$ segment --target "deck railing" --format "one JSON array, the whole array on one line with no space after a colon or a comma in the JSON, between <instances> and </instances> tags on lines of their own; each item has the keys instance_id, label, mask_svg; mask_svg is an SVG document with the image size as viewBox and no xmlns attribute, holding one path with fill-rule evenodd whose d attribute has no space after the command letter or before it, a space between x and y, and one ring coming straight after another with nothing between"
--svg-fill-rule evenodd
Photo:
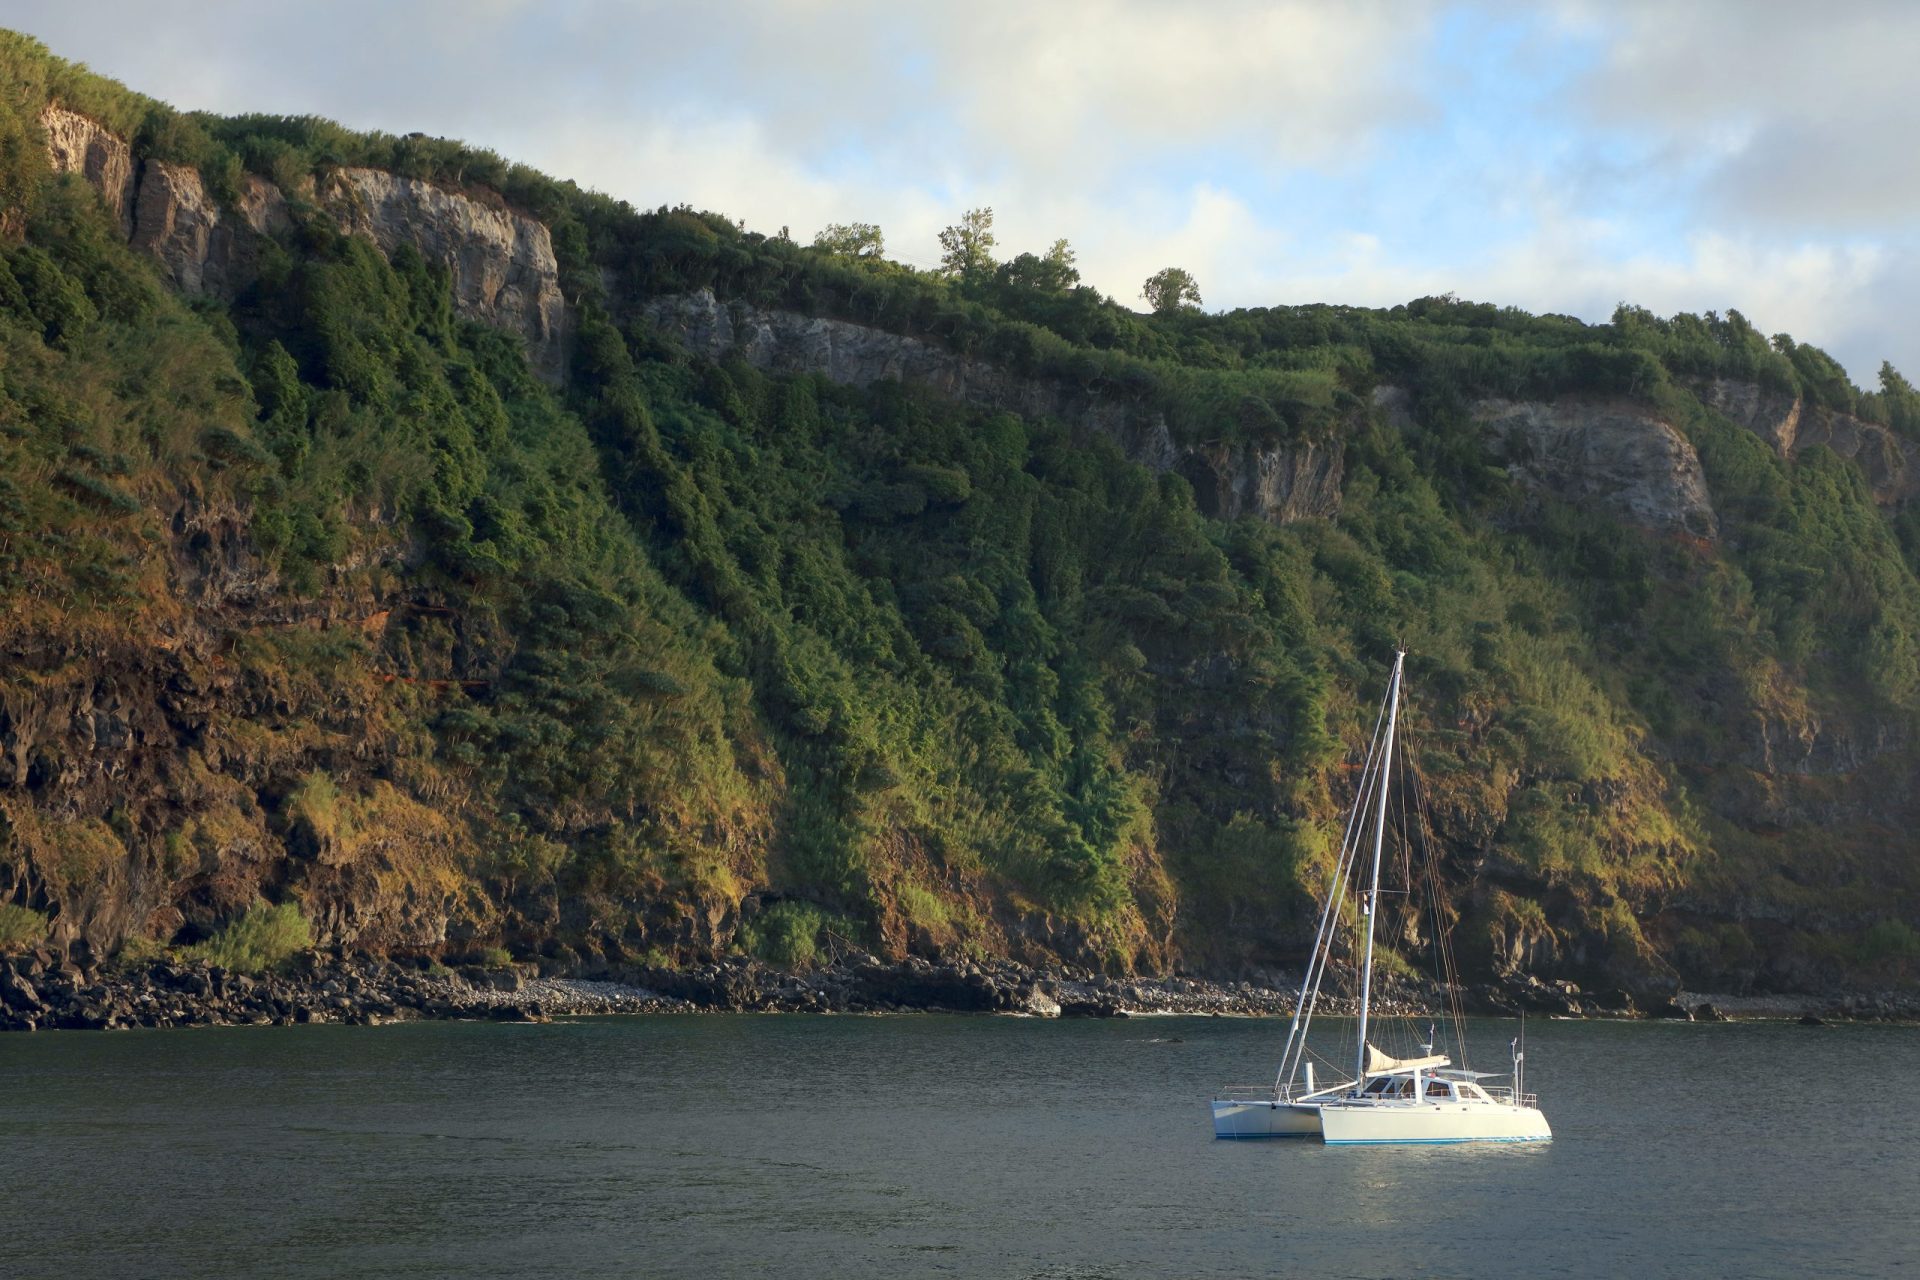
<instances>
[{"instance_id":1,"label":"deck railing","mask_svg":"<svg viewBox=\"0 0 1920 1280\"><path fill-rule=\"evenodd\" d=\"M1512 1088L1507 1086L1482 1085L1484 1090L1493 1101L1524 1107L1538 1109L1538 1094L1530 1092L1521 1094L1516 1097Z\"/></svg>"}]
</instances>

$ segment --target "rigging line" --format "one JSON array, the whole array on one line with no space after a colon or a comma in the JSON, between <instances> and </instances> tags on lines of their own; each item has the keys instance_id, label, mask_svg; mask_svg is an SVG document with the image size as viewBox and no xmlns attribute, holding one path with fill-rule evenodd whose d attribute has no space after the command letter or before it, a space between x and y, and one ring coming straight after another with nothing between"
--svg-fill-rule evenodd
<instances>
[{"instance_id":1,"label":"rigging line","mask_svg":"<svg viewBox=\"0 0 1920 1280\"><path fill-rule=\"evenodd\" d=\"M1336 878L1310 964L1304 1007L1295 1011L1299 1034L1297 1040L1290 1032L1288 1056L1284 1054L1279 1084L1298 1070L1301 1054L1305 1051L1307 1031L1321 991L1340 921L1340 913L1363 838L1365 825L1363 816L1370 806L1375 790L1385 775L1381 736L1391 693L1390 689L1383 699L1376 721L1375 735L1363 764L1353 811L1336 868Z\"/></svg>"},{"instance_id":2,"label":"rigging line","mask_svg":"<svg viewBox=\"0 0 1920 1280\"><path fill-rule=\"evenodd\" d=\"M1352 868L1362 841L1364 823L1351 818L1336 866L1327 906L1310 960L1307 980L1303 985L1303 1002L1296 1009L1295 1025L1298 1035L1290 1030L1288 1052L1284 1054L1276 1087L1280 1087L1298 1069L1312 1015L1316 1007L1326 972ZM1385 711L1384 699L1380 716L1376 723L1376 738L1370 744L1359 785L1353 814L1362 815L1382 774L1380 733Z\"/></svg>"},{"instance_id":3,"label":"rigging line","mask_svg":"<svg viewBox=\"0 0 1920 1280\"><path fill-rule=\"evenodd\" d=\"M1456 1049L1461 1054L1464 1067L1464 1045L1459 1026L1452 1018L1452 995L1451 970L1445 941L1444 922L1437 895L1436 857L1423 816L1424 790L1417 775L1410 775L1409 786L1413 792L1414 821L1409 824L1410 840L1418 839L1421 844L1422 886L1425 890L1425 906L1432 914L1433 946L1435 977L1443 989L1441 998L1453 1027ZM1414 751L1413 738L1409 735L1409 754Z\"/></svg>"},{"instance_id":4,"label":"rigging line","mask_svg":"<svg viewBox=\"0 0 1920 1280\"><path fill-rule=\"evenodd\" d=\"M1326 960L1337 924L1339 903L1344 899L1344 886L1358 843L1358 816L1364 811L1362 800L1356 802L1330 876L1326 903L1316 932L1316 936L1275 1083L1277 1092L1290 1077L1289 1060L1297 1068L1325 972ZM1378 754L1388 700L1383 696L1366 754L1359 786L1363 798L1367 793L1368 770Z\"/></svg>"},{"instance_id":5,"label":"rigging line","mask_svg":"<svg viewBox=\"0 0 1920 1280\"><path fill-rule=\"evenodd\" d=\"M1432 821L1429 790L1423 778L1414 773L1415 800L1420 836L1426 856L1428 888L1434 917L1435 949L1443 964L1443 980L1447 987L1448 1007L1463 1070L1468 1068L1467 1046L1464 1031L1464 999L1457 958L1452 942L1452 926L1447 916L1444 888L1440 874L1440 858Z\"/></svg>"},{"instance_id":6,"label":"rigging line","mask_svg":"<svg viewBox=\"0 0 1920 1280\"><path fill-rule=\"evenodd\" d=\"M1393 866L1404 888L1396 893L1400 899L1386 935L1391 943L1403 943L1410 937L1417 937L1420 909L1415 900L1418 890L1411 859L1411 830L1407 816L1405 782L1389 794L1392 815L1396 818L1398 839ZM1392 1047L1395 1056L1413 1056L1413 1049L1421 1043L1414 1028L1417 1016L1410 1013L1402 1013L1381 1021L1381 1040ZM1404 777L1411 748L1404 736L1395 744ZM1379 890L1379 894L1393 894L1395 891ZM1411 699L1405 697L1403 688L1403 701L1410 705ZM1393 952L1399 956L1399 948L1396 944ZM1408 722L1403 715L1402 727Z\"/></svg>"}]
</instances>

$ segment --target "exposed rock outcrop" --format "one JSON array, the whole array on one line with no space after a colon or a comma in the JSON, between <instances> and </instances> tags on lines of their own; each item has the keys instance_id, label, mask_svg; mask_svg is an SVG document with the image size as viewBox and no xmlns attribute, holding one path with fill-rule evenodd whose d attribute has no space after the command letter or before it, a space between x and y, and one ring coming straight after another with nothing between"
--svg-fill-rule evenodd
<instances>
[{"instance_id":1,"label":"exposed rock outcrop","mask_svg":"<svg viewBox=\"0 0 1920 1280\"><path fill-rule=\"evenodd\" d=\"M1920 448L1896 435L1887 427L1822 407L1806 405L1798 396L1745 381L1720 378L1696 382L1693 388L1703 403L1765 439L1781 457L1792 457L1816 445L1825 446L1844 459L1854 462L1864 474L1876 503L1883 506L1900 505L1920 493Z\"/></svg>"},{"instance_id":2,"label":"exposed rock outcrop","mask_svg":"<svg viewBox=\"0 0 1920 1280\"><path fill-rule=\"evenodd\" d=\"M499 326L524 338L542 372L556 376L563 367L567 314L550 233L544 223L509 208L423 181L368 168L345 168L333 173L322 187L323 202L347 232L368 236L388 255L405 243L450 272L456 310L464 317Z\"/></svg>"},{"instance_id":3,"label":"exposed rock outcrop","mask_svg":"<svg viewBox=\"0 0 1920 1280\"><path fill-rule=\"evenodd\" d=\"M501 327L525 339L537 370L556 380L564 370L568 317L549 231L540 221L491 200L374 169L348 168L331 173L319 192L321 204L345 231L372 239L388 255L407 243L450 274L456 310L462 317ZM182 290L230 300L252 283L261 239L288 229L291 219L285 194L265 179L248 175L235 208L222 207L194 168L153 160L137 164L128 143L88 117L51 106L41 116L53 169L81 174L113 209L132 245L162 262Z\"/></svg>"},{"instance_id":4,"label":"exposed rock outcrop","mask_svg":"<svg viewBox=\"0 0 1920 1280\"><path fill-rule=\"evenodd\" d=\"M133 227L134 165L130 144L90 118L50 103L41 114L40 123L46 134L51 164L57 173L78 173L99 192L120 223L123 234L131 235Z\"/></svg>"},{"instance_id":5,"label":"exposed rock outcrop","mask_svg":"<svg viewBox=\"0 0 1920 1280\"><path fill-rule=\"evenodd\" d=\"M1277 523L1337 516L1344 465L1343 441L1301 442L1274 447L1219 443L1184 446L1173 440L1163 416L1136 401L1022 375L931 342L846 321L719 301L709 289L647 300L641 311L651 323L677 336L689 350L711 359L736 357L761 370L778 373L813 373L843 384L862 387L888 379L919 384L959 401L1029 417L1048 417L1114 438L1133 460L1158 471L1178 471L1193 484L1200 509L1224 520L1250 515Z\"/></svg>"},{"instance_id":6,"label":"exposed rock outcrop","mask_svg":"<svg viewBox=\"0 0 1920 1280\"><path fill-rule=\"evenodd\" d=\"M1747 381L1717 378L1692 383L1696 395L1704 404L1765 439L1783 456L1789 456L1794 450L1804 403L1797 396Z\"/></svg>"},{"instance_id":7,"label":"exposed rock outcrop","mask_svg":"<svg viewBox=\"0 0 1920 1280\"><path fill-rule=\"evenodd\" d=\"M1261 449L1243 444L1214 444L1194 447L1183 454L1177 468L1194 487L1197 503L1204 515L1230 520L1249 514L1282 523L1308 517L1331 518L1338 514L1344 467L1343 441L1305 441L1282 448Z\"/></svg>"},{"instance_id":8,"label":"exposed rock outcrop","mask_svg":"<svg viewBox=\"0 0 1920 1280\"><path fill-rule=\"evenodd\" d=\"M208 192L197 169L151 160L142 167L131 240L134 247L160 260L183 291L232 298L253 281L261 238L283 230L290 225L285 198L275 185L250 175L245 184L237 211L225 211Z\"/></svg>"},{"instance_id":9,"label":"exposed rock outcrop","mask_svg":"<svg viewBox=\"0 0 1920 1280\"><path fill-rule=\"evenodd\" d=\"M1713 540L1718 537L1718 525L1697 453L1679 431L1641 403L1622 399L1564 396L1549 402L1488 399L1475 402L1470 410L1497 455L1520 483L1544 489L1570 501L1602 509L1628 523L1654 531Z\"/></svg>"}]
</instances>

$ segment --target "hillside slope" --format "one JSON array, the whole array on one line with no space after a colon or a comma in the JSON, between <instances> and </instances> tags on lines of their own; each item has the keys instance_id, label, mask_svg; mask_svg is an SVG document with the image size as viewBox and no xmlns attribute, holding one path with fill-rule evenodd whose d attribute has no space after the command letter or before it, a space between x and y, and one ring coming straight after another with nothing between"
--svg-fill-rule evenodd
<instances>
[{"instance_id":1,"label":"hillside slope","mask_svg":"<svg viewBox=\"0 0 1920 1280\"><path fill-rule=\"evenodd\" d=\"M292 904L323 946L443 957L499 950L587 968L611 956L667 965L741 948L792 965L832 947L1235 975L1297 958L1389 653L1408 646L1417 791L1439 837L1454 944L1477 974L1530 973L1629 988L1792 989L1911 981L1920 953L1914 722L1920 697L1919 398L1893 370L1867 395L1817 349L1759 335L1738 315L1661 319L1626 307L1606 326L1436 298L1385 311L1319 306L1141 317L1022 258L969 280L805 249L687 209L643 213L440 139L356 136L320 120L187 117L1 36L0 185L0 937L137 957L205 941L265 903Z\"/></svg>"}]
</instances>

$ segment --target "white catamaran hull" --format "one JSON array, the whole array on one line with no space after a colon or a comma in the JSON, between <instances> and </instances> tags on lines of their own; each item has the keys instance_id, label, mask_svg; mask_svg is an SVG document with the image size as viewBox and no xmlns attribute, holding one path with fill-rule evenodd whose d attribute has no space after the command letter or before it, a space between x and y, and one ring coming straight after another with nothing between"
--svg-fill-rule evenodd
<instances>
[{"instance_id":1,"label":"white catamaran hull","mask_svg":"<svg viewBox=\"0 0 1920 1280\"><path fill-rule=\"evenodd\" d=\"M1264 1100L1232 1100L1220 1099L1211 1103L1216 1138L1238 1139L1293 1138L1317 1138L1321 1136L1320 1104Z\"/></svg>"},{"instance_id":2,"label":"white catamaran hull","mask_svg":"<svg viewBox=\"0 0 1920 1280\"><path fill-rule=\"evenodd\" d=\"M1536 1108L1484 1103L1425 1103L1414 1101L1332 1103L1320 1108L1320 1127L1325 1144L1435 1144L1477 1142L1526 1142L1551 1140L1552 1134L1544 1114Z\"/></svg>"}]
</instances>

